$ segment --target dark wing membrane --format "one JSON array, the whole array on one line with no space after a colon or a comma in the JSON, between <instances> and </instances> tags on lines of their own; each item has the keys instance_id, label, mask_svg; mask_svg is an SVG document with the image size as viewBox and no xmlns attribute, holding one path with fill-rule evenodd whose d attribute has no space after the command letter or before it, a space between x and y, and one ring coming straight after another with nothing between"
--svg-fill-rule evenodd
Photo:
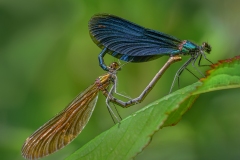
<instances>
[{"instance_id":1,"label":"dark wing membrane","mask_svg":"<svg viewBox=\"0 0 240 160\"><path fill-rule=\"evenodd\" d=\"M27 159L37 159L43 157L52 153L62 148L72 141L83 129L89 120L95 107L97 101L98 95L98 90L97 85L94 84L89 87L83 92L79 95L61 112L53 118L46 123L29 137L25 142L22 148L22 155Z\"/></svg>"},{"instance_id":2,"label":"dark wing membrane","mask_svg":"<svg viewBox=\"0 0 240 160\"><path fill-rule=\"evenodd\" d=\"M120 54L116 52L108 51L107 53L117 58L118 59L128 62L145 62L149 61L154 60L161 57L163 55L156 55L140 56L129 56L124 54Z\"/></svg>"},{"instance_id":3,"label":"dark wing membrane","mask_svg":"<svg viewBox=\"0 0 240 160\"><path fill-rule=\"evenodd\" d=\"M115 16L107 14L100 14L93 16L89 23L89 28L90 34L94 42L101 48L107 47L110 51L114 52L118 53L122 55L135 56L165 55L178 52L178 46L181 42L181 40L169 35L156 31L145 28L131 22Z\"/></svg>"}]
</instances>

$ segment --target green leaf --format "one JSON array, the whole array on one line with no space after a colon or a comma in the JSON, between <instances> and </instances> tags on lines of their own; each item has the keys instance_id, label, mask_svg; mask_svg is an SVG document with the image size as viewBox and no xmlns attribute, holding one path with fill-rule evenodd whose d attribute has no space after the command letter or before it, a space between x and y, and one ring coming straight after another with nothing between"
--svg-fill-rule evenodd
<instances>
[{"instance_id":1,"label":"green leaf","mask_svg":"<svg viewBox=\"0 0 240 160\"><path fill-rule=\"evenodd\" d=\"M131 159L143 150L149 143L153 134L161 128L174 125L178 123L182 117L182 116L193 104L199 95L199 94L212 91L225 89L236 88L240 87L240 56L225 60L213 65L211 70L207 72L208 76L200 81L177 91L158 100L152 103L140 110L121 121L121 123L114 126L101 134L92 140L77 151L67 158L67 160L80 160L84 159L99 160L103 159L106 160L113 160Z\"/></svg>"}]
</instances>

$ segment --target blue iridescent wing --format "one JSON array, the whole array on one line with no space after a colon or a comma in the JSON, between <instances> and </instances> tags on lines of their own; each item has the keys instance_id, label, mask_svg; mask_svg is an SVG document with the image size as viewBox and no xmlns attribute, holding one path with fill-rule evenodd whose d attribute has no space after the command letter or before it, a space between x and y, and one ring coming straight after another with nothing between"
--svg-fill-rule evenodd
<instances>
[{"instance_id":1,"label":"blue iridescent wing","mask_svg":"<svg viewBox=\"0 0 240 160\"><path fill-rule=\"evenodd\" d=\"M145 28L131 22L123 19L119 17L107 14L98 14L93 16L89 23L89 28L90 34L94 42L101 48L107 47L109 54L120 59L127 61L132 58L132 62L137 61L146 61L158 58L163 55L169 55L179 53L179 45L181 42L181 40L169 35L156 31ZM138 59L142 57L142 60Z\"/></svg>"}]
</instances>

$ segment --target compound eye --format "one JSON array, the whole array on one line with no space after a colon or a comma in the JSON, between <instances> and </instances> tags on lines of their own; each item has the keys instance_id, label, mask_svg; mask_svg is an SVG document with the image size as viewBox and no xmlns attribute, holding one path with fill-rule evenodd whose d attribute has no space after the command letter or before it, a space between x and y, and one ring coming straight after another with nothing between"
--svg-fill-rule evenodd
<instances>
[{"instance_id":1,"label":"compound eye","mask_svg":"<svg viewBox=\"0 0 240 160\"><path fill-rule=\"evenodd\" d=\"M113 70L115 70L119 68L119 64L117 62L113 62L109 67Z\"/></svg>"},{"instance_id":2,"label":"compound eye","mask_svg":"<svg viewBox=\"0 0 240 160\"><path fill-rule=\"evenodd\" d=\"M207 53L210 53L211 51L211 47L207 42L203 42L202 47Z\"/></svg>"}]
</instances>

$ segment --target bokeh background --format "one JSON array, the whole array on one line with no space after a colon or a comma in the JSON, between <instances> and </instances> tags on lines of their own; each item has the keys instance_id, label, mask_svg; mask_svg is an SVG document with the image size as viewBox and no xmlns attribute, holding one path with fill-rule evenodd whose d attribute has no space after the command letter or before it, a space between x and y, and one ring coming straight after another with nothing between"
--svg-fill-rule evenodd
<instances>
[{"instance_id":1,"label":"bokeh background","mask_svg":"<svg viewBox=\"0 0 240 160\"><path fill-rule=\"evenodd\" d=\"M105 73L98 65L97 57L101 50L92 42L88 32L88 21L95 13L110 13L124 18L141 25L173 35L181 39L187 39L200 44L205 41L211 44L212 52L208 57L211 61L216 62L221 59L230 58L240 54L240 36L239 32L240 24L239 12L240 1L228 0L217 1L213 0L147 0L143 1L135 0L123 0L119 1L105 0L98 1L90 0L54 0L50 1L44 0L24 0L20 1L14 0L0 0L0 158L6 160L22 160L21 153L21 147L27 137L66 106L76 95L93 83L96 78ZM187 160L218 159L240 159L240 123L239 88L208 93L200 96L194 105L183 117L179 124L173 127L164 128L155 134L150 145L135 158L139 160L152 159ZM119 92L134 98L140 93L163 64L169 57L164 57L157 60L146 63L135 64L131 63L127 64L118 75L119 79L118 88ZM114 125L105 105L105 97L100 94L96 108L88 124L82 133L72 143L62 150L44 159L63 159L88 142L102 132ZM165 74L143 103L137 105L127 109L118 108L120 113L123 118L138 110L151 102L168 94L174 75L183 62L179 62L171 67ZM184 71L181 77L181 88L197 81L192 75ZM108 55L104 58L107 64L118 60ZM183 60L189 58L184 56ZM209 68L205 66L204 71Z\"/></svg>"}]
</instances>

